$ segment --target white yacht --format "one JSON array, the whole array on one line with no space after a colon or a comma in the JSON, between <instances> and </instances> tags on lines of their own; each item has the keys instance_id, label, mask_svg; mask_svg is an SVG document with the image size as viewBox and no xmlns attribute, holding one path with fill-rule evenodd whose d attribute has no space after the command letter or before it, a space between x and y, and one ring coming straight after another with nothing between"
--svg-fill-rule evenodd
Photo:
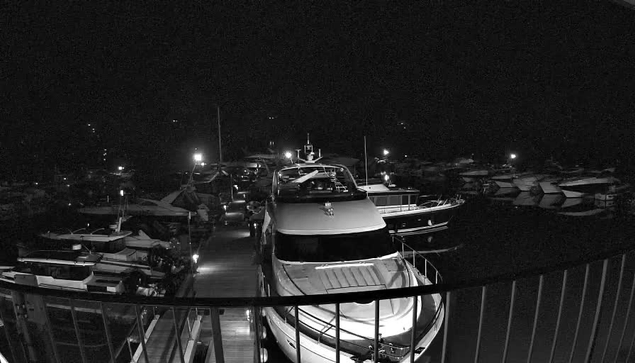
<instances>
[{"instance_id":1,"label":"white yacht","mask_svg":"<svg viewBox=\"0 0 635 363\"><path fill-rule=\"evenodd\" d=\"M263 254L261 293L265 296L284 296L345 293L411 287L435 283L441 276L426 260L428 274L432 273L433 277L426 276L399 253L385 223L374 204L368 199L365 191L359 189L348 169L344 166L319 164L309 156L306 162L283 168L274 175L272 200L267 204L260 247ZM443 319L443 302L440 294L419 296L415 309L414 298L399 298L380 301L379 310L379 331L380 337L378 362L409 362L412 356L417 360L439 332ZM296 340L294 307L264 307L266 320L281 349L290 360L297 363L296 348L300 351L302 363L336 362L335 304L298 307L299 347ZM359 301L340 305L340 361L370 362L374 351L375 301ZM410 342L415 317L416 336L415 347Z\"/></svg>"},{"instance_id":2,"label":"white yacht","mask_svg":"<svg viewBox=\"0 0 635 363\"><path fill-rule=\"evenodd\" d=\"M446 227L459 208L464 204L465 200L459 197L453 198L433 198L422 196L419 190L410 188L406 189L382 184L371 184L367 185L360 185L359 188L366 191L370 200L375 204L379 212L388 226L390 233L395 233L401 235L414 235Z\"/></svg>"}]
</instances>

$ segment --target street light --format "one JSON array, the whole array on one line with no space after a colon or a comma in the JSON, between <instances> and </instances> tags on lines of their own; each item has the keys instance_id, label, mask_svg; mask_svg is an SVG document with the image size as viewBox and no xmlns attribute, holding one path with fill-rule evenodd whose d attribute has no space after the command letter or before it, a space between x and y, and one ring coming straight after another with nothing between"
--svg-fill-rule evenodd
<instances>
[{"instance_id":1,"label":"street light","mask_svg":"<svg viewBox=\"0 0 635 363\"><path fill-rule=\"evenodd\" d=\"M383 155L386 156L389 154L389 150L385 149L383 149Z\"/></svg>"},{"instance_id":2,"label":"street light","mask_svg":"<svg viewBox=\"0 0 635 363\"><path fill-rule=\"evenodd\" d=\"M200 153L196 153L193 155L194 163L193 168L190 174L189 181L190 185L193 181L193 176L195 169L197 165L198 164L202 162L202 154Z\"/></svg>"},{"instance_id":3,"label":"street light","mask_svg":"<svg viewBox=\"0 0 635 363\"><path fill-rule=\"evenodd\" d=\"M286 151L284 154L285 158L291 160L292 158L292 153L290 151Z\"/></svg>"},{"instance_id":4,"label":"street light","mask_svg":"<svg viewBox=\"0 0 635 363\"><path fill-rule=\"evenodd\" d=\"M510 159L516 159L517 155L513 153L510 154Z\"/></svg>"}]
</instances>

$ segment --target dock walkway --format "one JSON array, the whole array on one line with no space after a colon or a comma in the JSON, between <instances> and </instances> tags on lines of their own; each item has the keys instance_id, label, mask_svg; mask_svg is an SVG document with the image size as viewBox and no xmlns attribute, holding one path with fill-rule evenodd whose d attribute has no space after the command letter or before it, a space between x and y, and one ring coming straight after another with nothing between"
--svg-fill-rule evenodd
<instances>
[{"instance_id":1,"label":"dock walkway","mask_svg":"<svg viewBox=\"0 0 635 363\"><path fill-rule=\"evenodd\" d=\"M251 297L257 294L257 267L254 256L253 239L249 234L247 227L218 227L207 240L200 245L198 253L199 257L197 272L190 282L191 291L184 291L181 296L210 297ZM255 336L250 323L250 310L243 308L221 309L220 322L220 330L222 335L224 363L243 363L253 361L254 355ZM146 341L148 359L153 362L180 363L181 359L174 337L174 317L171 311L167 311L161 317ZM194 334L196 339L209 346L205 362L215 362L211 320L208 311L202 317L200 328ZM195 320L194 315L190 314L192 318L180 336L183 353L185 352ZM179 317L183 312L177 312L177 324L182 324L184 317ZM137 362L145 362L144 354L140 354Z\"/></svg>"}]
</instances>

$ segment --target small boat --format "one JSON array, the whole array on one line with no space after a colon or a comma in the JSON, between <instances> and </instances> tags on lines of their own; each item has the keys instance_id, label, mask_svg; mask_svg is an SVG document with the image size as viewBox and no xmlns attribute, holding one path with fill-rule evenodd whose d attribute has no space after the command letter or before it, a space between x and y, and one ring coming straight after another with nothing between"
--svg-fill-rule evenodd
<instances>
[{"instance_id":1,"label":"small boat","mask_svg":"<svg viewBox=\"0 0 635 363\"><path fill-rule=\"evenodd\" d=\"M430 198L426 196L421 196L420 190L391 187L381 184L372 184L370 185L360 185L359 188L367 192L369 199L373 202L386 223L391 233L402 235L411 235L423 233L447 226L460 206L466 202L461 198Z\"/></svg>"},{"instance_id":2,"label":"small boat","mask_svg":"<svg viewBox=\"0 0 635 363\"><path fill-rule=\"evenodd\" d=\"M560 183L561 178L551 176L553 177L546 177L539 181L538 184L544 194L560 194L563 192L562 191L558 185L559 181Z\"/></svg>"},{"instance_id":3,"label":"small boat","mask_svg":"<svg viewBox=\"0 0 635 363\"><path fill-rule=\"evenodd\" d=\"M591 176L593 177L581 177L566 179L560 182L558 185L567 198L580 198L589 194L593 195L597 192L608 190L609 186L614 185L620 182L619 180L611 176L603 177Z\"/></svg>"},{"instance_id":4,"label":"small boat","mask_svg":"<svg viewBox=\"0 0 635 363\"><path fill-rule=\"evenodd\" d=\"M23 257L18 258L18 265L0 272L0 280L17 284L35 286L43 288L57 289L75 291L84 291L113 294L121 294L125 292L125 287L121 276L100 275L95 272L102 256L98 254L86 254L73 251L58 251L44 250L42 251L35 251Z\"/></svg>"},{"instance_id":5,"label":"small boat","mask_svg":"<svg viewBox=\"0 0 635 363\"><path fill-rule=\"evenodd\" d=\"M472 182L481 179L486 178L490 173L491 172L487 169L474 169L465 171L459 173L459 176L466 182Z\"/></svg>"},{"instance_id":6,"label":"small boat","mask_svg":"<svg viewBox=\"0 0 635 363\"><path fill-rule=\"evenodd\" d=\"M183 188L168 195L160 200L156 200L143 198L138 198L131 203L127 200L127 195L122 195L120 203L108 203L101 205L85 207L78 209L79 213L94 215L114 215L119 216L123 214L130 216L150 216L168 218L186 218L193 214L198 214L203 221L207 221L209 209L206 205L202 203L192 187L188 186Z\"/></svg>"}]
</instances>

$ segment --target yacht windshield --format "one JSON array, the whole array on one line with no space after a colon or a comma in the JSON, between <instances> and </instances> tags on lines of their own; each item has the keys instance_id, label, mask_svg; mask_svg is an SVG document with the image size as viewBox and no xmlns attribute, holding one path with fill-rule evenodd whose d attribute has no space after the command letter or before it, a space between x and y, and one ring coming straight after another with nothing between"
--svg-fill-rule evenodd
<instances>
[{"instance_id":1,"label":"yacht windshield","mask_svg":"<svg viewBox=\"0 0 635 363\"><path fill-rule=\"evenodd\" d=\"M327 235L291 235L280 233L276 233L276 255L279 259L287 261L310 262L325 262L348 261L382 257L396 252L389 233L387 229L351 234Z\"/></svg>"}]
</instances>

